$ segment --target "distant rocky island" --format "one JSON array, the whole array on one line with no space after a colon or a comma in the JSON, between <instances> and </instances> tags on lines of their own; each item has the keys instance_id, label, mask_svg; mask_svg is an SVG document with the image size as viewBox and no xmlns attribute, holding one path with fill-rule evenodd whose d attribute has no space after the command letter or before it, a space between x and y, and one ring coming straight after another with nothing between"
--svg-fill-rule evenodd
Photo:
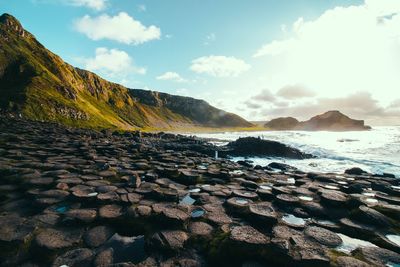
<instances>
[{"instance_id":1,"label":"distant rocky island","mask_svg":"<svg viewBox=\"0 0 400 267\"><path fill-rule=\"evenodd\" d=\"M363 120L356 120L349 117L343 114L339 111L329 111L319 115L315 116L310 119L306 121L299 121L295 118L291 117L283 117L274 119L268 122L264 126L271 130L294 130L317 131L343 131L366 130L370 130L371 127L365 125Z\"/></svg>"}]
</instances>

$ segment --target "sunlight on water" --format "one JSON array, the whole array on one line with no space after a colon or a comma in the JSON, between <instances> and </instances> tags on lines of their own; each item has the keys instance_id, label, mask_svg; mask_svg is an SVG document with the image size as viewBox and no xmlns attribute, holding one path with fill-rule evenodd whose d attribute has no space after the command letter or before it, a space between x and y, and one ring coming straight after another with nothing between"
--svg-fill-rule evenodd
<instances>
[{"instance_id":1,"label":"sunlight on water","mask_svg":"<svg viewBox=\"0 0 400 267\"><path fill-rule=\"evenodd\" d=\"M350 253L354 250L359 247L377 247L377 246L367 241L362 240L354 238L341 234L338 233L338 234L342 240L343 243L335 249L337 250L346 253Z\"/></svg>"},{"instance_id":2,"label":"sunlight on water","mask_svg":"<svg viewBox=\"0 0 400 267\"><path fill-rule=\"evenodd\" d=\"M394 174L400 177L400 134L400 126L394 127L375 127L370 131L330 132L283 131L245 132L233 132L202 134L197 134L197 136L205 138L212 138L219 141L214 143L222 145L230 141L234 141L240 137L252 136L270 140L278 141L299 149L304 152L318 156L314 159L298 160L271 158L248 158L256 164L264 166L274 161L280 161L296 167L304 171L315 171L343 173L345 169L353 167L359 167L371 173L381 173L385 172ZM236 160L243 159L238 157Z\"/></svg>"}]
</instances>

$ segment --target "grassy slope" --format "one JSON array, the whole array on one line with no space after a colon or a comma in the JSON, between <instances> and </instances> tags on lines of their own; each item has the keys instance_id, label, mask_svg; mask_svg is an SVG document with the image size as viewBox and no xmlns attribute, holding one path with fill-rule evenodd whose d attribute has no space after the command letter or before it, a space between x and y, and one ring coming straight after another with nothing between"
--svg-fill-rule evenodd
<instances>
[{"instance_id":1,"label":"grassy slope","mask_svg":"<svg viewBox=\"0 0 400 267\"><path fill-rule=\"evenodd\" d=\"M109 82L88 71L77 69L66 63L62 59L45 48L29 33L25 31L16 19L8 15L1 15L0 20L0 108L4 110L20 112L26 117L33 119L59 122L71 126L97 128L140 129L160 129L187 128L198 126L207 126L207 123L196 121L187 110L172 110L166 106L150 105L131 96L128 89L120 85ZM243 127L251 126L244 120L230 115L218 120L223 121L231 119L234 126ZM169 96L173 99L184 99L181 97ZM214 112L215 108L211 107L204 114L210 110Z\"/></svg>"}]
</instances>

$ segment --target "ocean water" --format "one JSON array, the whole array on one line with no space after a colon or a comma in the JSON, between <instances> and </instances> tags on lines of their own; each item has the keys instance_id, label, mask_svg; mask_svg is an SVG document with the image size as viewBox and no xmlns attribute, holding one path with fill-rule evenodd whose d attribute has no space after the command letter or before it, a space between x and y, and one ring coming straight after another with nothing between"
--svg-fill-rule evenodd
<instances>
[{"instance_id":1,"label":"ocean water","mask_svg":"<svg viewBox=\"0 0 400 267\"><path fill-rule=\"evenodd\" d=\"M213 143L217 145L223 145L242 137L252 136L264 139L277 141L299 149L304 152L312 154L318 158L298 160L269 157L260 158L258 157L250 157L245 159L251 160L256 164L264 166L272 162L282 162L293 166L303 171L327 172L342 173L347 169L353 167L359 167L369 172L380 174L384 172L394 174L400 178L400 126L394 126L392 127L375 127L369 131L330 132L324 131L313 132L303 131L276 131L242 132L204 133L195 134L196 136L204 138L211 138ZM232 160L242 160L242 157L237 157Z\"/></svg>"}]
</instances>

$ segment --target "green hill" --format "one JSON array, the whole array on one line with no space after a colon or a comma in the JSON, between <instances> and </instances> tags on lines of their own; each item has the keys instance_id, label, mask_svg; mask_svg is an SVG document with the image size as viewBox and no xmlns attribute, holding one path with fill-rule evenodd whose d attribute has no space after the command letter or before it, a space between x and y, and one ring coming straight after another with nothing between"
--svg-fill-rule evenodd
<instances>
[{"instance_id":1,"label":"green hill","mask_svg":"<svg viewBox=\"0 0 400 267\"><path fill-rule=\"evenodd\" d=\"M157 92L128 88L105 80L91 72L73 67L39 43L32 34L26 31L19 22L11 15L3 14L0 19L0 111L18 113L29 119L51 121L58 122L69 126L101 128L138 129L138 128L163 129L197 127L252 127L251 123L236 115L216 108L204 101L188 97L176 96Z\"/></svg>"}]
</instances>

